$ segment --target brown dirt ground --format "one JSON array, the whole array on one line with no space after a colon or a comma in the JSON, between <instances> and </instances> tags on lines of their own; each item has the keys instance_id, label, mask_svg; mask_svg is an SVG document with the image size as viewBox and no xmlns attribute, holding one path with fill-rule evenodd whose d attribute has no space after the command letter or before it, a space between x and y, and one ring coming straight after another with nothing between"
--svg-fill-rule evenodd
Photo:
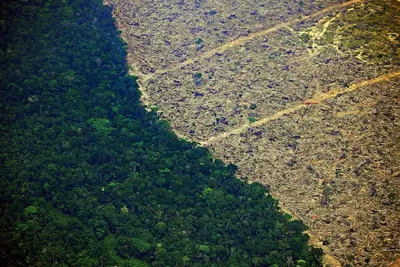
<instances>
[{"instance_id":1,"label":"brown dirt ground","mask_svg":"<svg viewBox=\"0 0 400 267\"><path fill-rule=\"evenodd\" d=\"M210 148L216 156L239 166L238 176L269 185L271 194L279 200L284 210L303 220L309 227L313 244L324 248L331 266L387 266L400 257L400 104L400 0L337 0L269 1L229 1L203 0L190 1L108 0L106 4L113 5L113 12L128 48L128 61L141 86L143 103L149 108L158 108L163 117L169 120L178 135Z\"/></svg>"}]
</instances>

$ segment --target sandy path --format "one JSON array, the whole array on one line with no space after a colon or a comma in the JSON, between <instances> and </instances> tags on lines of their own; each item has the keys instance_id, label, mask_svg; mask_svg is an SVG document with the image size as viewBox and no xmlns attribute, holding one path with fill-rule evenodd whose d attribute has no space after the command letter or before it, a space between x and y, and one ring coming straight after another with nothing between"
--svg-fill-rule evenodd
<instances>
[{"instance_id":1,"label":"sandy path","mask_svg":"<svg viewBox=\"0 0 400 267\"><path fill-rule=\"evenodd\" d=\"M177 64L173 67L168 69L164 69L158 70L153 75L149 75L143 76L142 81L145 81L157 74L168 72L172 72L177 70L185 66L193 63L199 60L213 56L214 54L223 52L241 45L258 37L265 36L271 33L277 32L278 30L283 29L308 20L314 18L318 17L327 13L335 10L342 9L355 4L359 4L367 0L352 0L347 2L339 4L329 6L319 11L304 17L290 20L290 21L278 24L276 26L260 31L256 32L221 45L213 49L198 55L198 56L191 58L181 63Z\"/></svg>"},{"instance_id":2,"label":"sandy path","mask_svg":"<svg viewBox=\"0 0 400 267\"><path fill-rule=\"evenodd\" d=\"M351 92L366 86L384 81L388 81L392 78L400 76L400 72L392 72L387 74L371 79L363 81L353 84L347 88L341 88L324 93L317 94L313 98L306 100L301 103L289 108L280 111L270 116L261 119L253 123L248 123L227 132L225 132L217 136L214 136L205 141L201 142L200 141L200 145L207 146L211 143L213 143L230 136L233 134L238 134L245 131L250 127L255 127L259 126L264 125L283 116L288 115L292 113L309 105L320 104L325 101L333 98L339 95Z\"/></svg>"}]
</instances>

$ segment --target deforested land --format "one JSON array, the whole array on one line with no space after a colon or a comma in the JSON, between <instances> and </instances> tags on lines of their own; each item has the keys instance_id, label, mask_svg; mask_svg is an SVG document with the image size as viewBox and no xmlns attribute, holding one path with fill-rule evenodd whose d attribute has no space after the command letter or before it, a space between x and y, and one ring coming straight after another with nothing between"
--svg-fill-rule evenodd
<instances>
[{"instance_id":1,"label":"deforested land","mask_svg":"<svg viewBox=\"0 0 400 267\"><path fill-rule=\"evenodd\" d=\"M292 214L306 223L315 245L323 247L326 253L345 266L386 266L400 257L400 202L400 104L400 2L396 0L374 0L256 1L163 1L109 0L104 3L113 7L113 15L126 43L131 74L138 76L142 95L142 103L168 120L178 135L211 149L213 155L239 167L238 174L242 179L261 183Z\"/></svg>"},{"instance_id":2,"label":"deforested land","mask_svg":"<svg viewBox=\"0 0 400 267\"><path fill-rule=\"evenodd\" d=\"M121 39L110 9L99 0L6 0L0 2L0 224L0 265L7 267L35 266L130 267L162 267L173 266L210 267L287 266L316 267L321 266L322 249L310 246L305 224L281 210L277 199L267 194L267 188L259 183L248 183L236 178L237 166L225 163L211 154L209 149L179 138L171 131L169 121L161 120L154 107L147 112L140 101L140 93L136 78L128 74L126 45Z\"/></svg>"}]
</instances>

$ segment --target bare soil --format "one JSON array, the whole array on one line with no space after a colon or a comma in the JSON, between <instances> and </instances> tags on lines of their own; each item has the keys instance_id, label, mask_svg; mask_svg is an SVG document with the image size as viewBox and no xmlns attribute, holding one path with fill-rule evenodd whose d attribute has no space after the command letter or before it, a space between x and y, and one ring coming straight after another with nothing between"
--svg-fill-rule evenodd
<instances>
[{"instance_id":1,"label":"bare soil","mask_svg":"<svg viewBox=\"0 0 400 267\"><path fill-rule=\"evenodd\" d=\"M273 196L278 198L284 210L303 220L309 226L313 244L324 248L330 265L369 266L387 266L400 257L400 89L400 0L360 0L344 1L338 0L268 1L229 1L203 0L189 1L109 0L104 3L114 6L113 12L128 48L128 61L132 69L132 74L139 77L143 103L149 108L157 108L162 116L170 121L175 132L180 136L210 148L214 155L239 166L238 176L268 185Z\"/></svg>"}]
</instances>

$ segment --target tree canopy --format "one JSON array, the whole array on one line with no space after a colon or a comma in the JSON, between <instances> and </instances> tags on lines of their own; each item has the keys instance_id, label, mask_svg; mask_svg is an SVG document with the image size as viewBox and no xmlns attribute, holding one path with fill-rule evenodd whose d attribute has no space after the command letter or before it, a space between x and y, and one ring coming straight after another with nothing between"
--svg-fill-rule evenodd
<instances>
[{"instance_id":1,"label":"tree canopy","mask_svg":"<svg viewBox=\"0 0 400 267\"><path fill-rule=\"evenodd\" d=\"M134 77L128 76L125 47L114 24L110 7L103 6L100 0L18 0L1 2L0 75L1 98L0 207L0 261L9 266L254 266L320 266L321 250L307 246L308 236L304 233L305 227L300 221L290 220L279 211L278 204L258 183L249 184L235 178L236 165L227 166L220 160L213 159L208 150L177 138L155 112L148 112L139 104L140 92Z\"/></svg>"}]
</instances>

